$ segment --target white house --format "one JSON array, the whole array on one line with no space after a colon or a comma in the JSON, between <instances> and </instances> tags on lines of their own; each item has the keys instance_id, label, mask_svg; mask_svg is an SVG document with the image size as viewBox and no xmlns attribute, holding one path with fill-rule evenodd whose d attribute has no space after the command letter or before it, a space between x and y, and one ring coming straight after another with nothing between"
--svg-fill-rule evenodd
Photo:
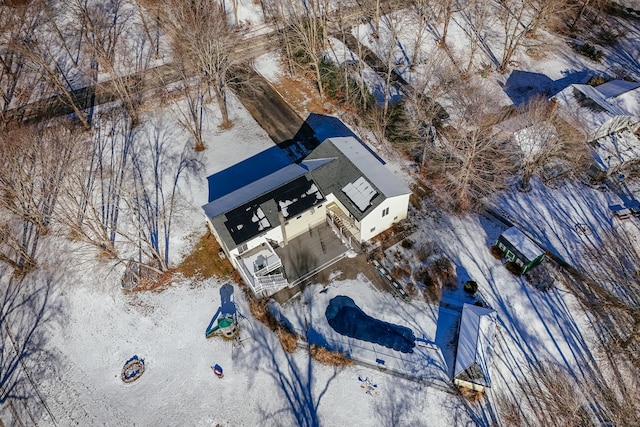
<instances>
[{"instance_id":1,"label":"white house","mask_svg":"<svg viewBox=\"0 0 640 427\"><path fill-rule=\"evenodd\" d=\"M464 303L460 325L454 372L454 384L459 387L465 387L479 392L491 387L491 381L489 371L491 366L493 354L493 343L496 333L496 324L497 316L495 310Z\"/></svg>"},{"instance_id":2,"label":"white house","mask_svg":"<svg viewBox=\"0 0 640 427\"><path fill-rule=\"evenodd\" d=\"M385 167L382 161L365 145L353 137L326 139L300 163L293 163L210 202L203 207L209 228L234 266L257 295L267 296L289 285L285 267L273 248L286 246L290 240L302 235L324 222L329 222L345 241L352 245L359 245L406 218L411 190Z\"/></svg>"}]
</instances>

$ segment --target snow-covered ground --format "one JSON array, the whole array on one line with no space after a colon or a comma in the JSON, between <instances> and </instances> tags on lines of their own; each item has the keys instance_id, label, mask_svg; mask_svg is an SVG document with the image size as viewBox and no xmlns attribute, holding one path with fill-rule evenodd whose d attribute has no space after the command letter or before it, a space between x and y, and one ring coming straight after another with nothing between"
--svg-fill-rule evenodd
<instances>
[{"instance_id":1,"label":"snow-covered ground","mask_svg":"<svg viewBox=\"0 0 640 427\"><path fill-rule=\"evenodd\" d=\"M367 364L382 355L389 365L387 372L357 364L339 369L312 361L303 348L289 355L282 349L276 335L251 317L242 291L234 284L233 300L240 314L241 342L236 344L216 338L205 339L205 330L219 306L224 279L190 280L177 278L165 291L125 294L119 289L122 268L53 235L42 239L40 267L20 285L25 304L5 303L3 307L14 335L22 338L26 331L34 330L23 358L3 387L16 382L15 394L26 393L27 399L12 399L0 406L0 419L7 425L17 425L14 413L30 425L139 425L247 426L266 425L426 425L430 426L493 425L496 421L495 392L509 391L520 399L518 384L536 363L550 359L579 376L581 363L591 363L593 335L587 318L570 293L559 287L543 293L510 273L488 250L505 226L488 216L452 217L433 212L413 213L418 231L410 237L416 247L432 242L456 264L459 287L468 279L479 283L478 297L498 312L499 330L492 373L493 389L483 403L473 406L444 390L453 366L452 338L464 295L458 290L444 295L442 306L433 306L417 298L409 304L373 289L365 277L344 281L336 274L325 294L317 284L281 309L301 332L312 322L325 339ZM568 183L554 190L534 182L531 193L507 193L495 203L545 246L572 262L577 262L584 236L576 234L575 224L587 224L594 234L613 225L607 206L620 202L619 196ZM174 262L188 251L193 233L204 231L200 206L208 201L207 176L274 147L268 137L233 96L229 97L234 128L219 130L217 112L209 112L204 159L205 167L200 177L180 186L191 207L184 213L174 237ZM368 315L411 328L415 334L438 347L424 347L413 353L410 360L438 379L439 387L398 377L392 371L408 374L401 355L383 347L347 339L331 330L323 314L329 300L336 295L349 295ZM547 62L518 57L522 69L547 76L532 88L545 91L550 82L596 67L569 53L549 56ZM135 353L145 360L146 372L136 381L125 385L120 378L121 365ZM256 65L273 80L282 73L271 55L261 58ZM188 139L169 112L157 112L180 141ZM463 40L462 30L453 20L448 40ZM0 276L7 293L16 287L2 268ZM224 367L225 377L219 380L209 367L216 363ZM387 253L402 252L410 260L410 252L397 245ZM359 377L376 384L375 390L366 389ZM249 11L239 20L259 22ZM433 36L424 55L436 50ZM433 365L421 363L421 358L436 360ZM404 165L395 161L392 166L401 171ZM5 350L14 346L5 338ZM402 34L412 33L407 23Z\"/></svg>"}]
</instances>

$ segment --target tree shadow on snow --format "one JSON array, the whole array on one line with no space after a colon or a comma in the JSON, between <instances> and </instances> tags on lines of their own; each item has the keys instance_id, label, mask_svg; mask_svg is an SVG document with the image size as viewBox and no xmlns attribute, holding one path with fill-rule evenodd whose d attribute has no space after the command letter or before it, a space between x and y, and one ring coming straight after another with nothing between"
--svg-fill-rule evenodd
<instances>
[{"instance_id":1,"label":"tree shadow on snow","mask_svg":"<svg viewBox=\"0 0 640 427\"><path fill-rule=\"evenodd\" d=\"M0 348L0 405L7 405L15 422L30 420L35 424L40 420L47 419L51 422L56 422L46 403L46 396L42 394L38 385L58 364L57 358L51 353L45 350L45 344L48 338L47 325L60 314L60 305L53 296L56 278L53 273L48 274L38 270L22 278L12 277L4 266L0 266L0 339L3 344Z\"/></svg>"},{"instance_id":2,"label":"tree shadow on snow","mask_svg":"<svg viewBox=\"0 0 640 427\"><path fill-rule=\"evenodd\" d=\"M536 96L552 97L565 88L572 84L586 83L590 76L589 70L575 71L564 71L564 77L555 81L544 74L540 73L518 70L513 70L504 84L503 89L515 106L520 106L525 104L532 98Z\"/></svg>"},{"instance_id":3,"label":"tree shadow on snow","mask_svg":"<svg viewBox=\"0 0 640 427\"><path fill-rule=\"evenodd\" d=\"M257 346L242 362L253 368L259 367L271 377L276 386L277 394L281 399L280 408L275 410L260 408L263 420L272 422L277 425L285 425L289 424L304 427L316 427L321 425L319 406L330 385L339 372L339 368L335 367L329 377L324 380L314 368L314 362L308 350L298 348L292 353L285 352L275 332L270 330L262 324L255 324L252 333ZM312 321L296 324L307 324L309 329L313 330ZM291 421L287 422L282 418L285 414L291 416Z\"/></svg>"}]
</instances>

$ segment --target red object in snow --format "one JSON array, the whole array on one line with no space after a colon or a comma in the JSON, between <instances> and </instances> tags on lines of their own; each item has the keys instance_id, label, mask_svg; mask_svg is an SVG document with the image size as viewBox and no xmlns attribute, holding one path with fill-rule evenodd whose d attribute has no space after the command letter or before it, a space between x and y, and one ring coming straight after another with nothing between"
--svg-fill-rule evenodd
<instances>
[{"instance_id":1,"label":"red object in snow","mask_svg":"<svg viewBox=\"0 0 640 427\"><path fill-rule=\"evenodd\" d=\"M219 378L223 378L223 376L224 376L222 367L219 365L217 364L211 367L214 372L215 375Z\"/></svg>"}]
</instances>

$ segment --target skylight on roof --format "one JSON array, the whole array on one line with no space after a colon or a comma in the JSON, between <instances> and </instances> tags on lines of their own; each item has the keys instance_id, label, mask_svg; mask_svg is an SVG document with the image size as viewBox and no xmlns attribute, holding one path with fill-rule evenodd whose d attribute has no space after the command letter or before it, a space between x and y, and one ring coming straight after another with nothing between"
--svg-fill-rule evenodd
<instances>
[{"instance_id":1,"label":"skylight on roof","mask_svg":"<svg viewBox=\"0 0 640 427\"><path fill-rule=\"evenodd\" d=\"M360 211L364 212L371 203L372 199L377 195L377 191L372 186L372 185L361 176L355 181L344 186L342 190L348 197L358 208Z\"/></svg>"}]
</instances>

